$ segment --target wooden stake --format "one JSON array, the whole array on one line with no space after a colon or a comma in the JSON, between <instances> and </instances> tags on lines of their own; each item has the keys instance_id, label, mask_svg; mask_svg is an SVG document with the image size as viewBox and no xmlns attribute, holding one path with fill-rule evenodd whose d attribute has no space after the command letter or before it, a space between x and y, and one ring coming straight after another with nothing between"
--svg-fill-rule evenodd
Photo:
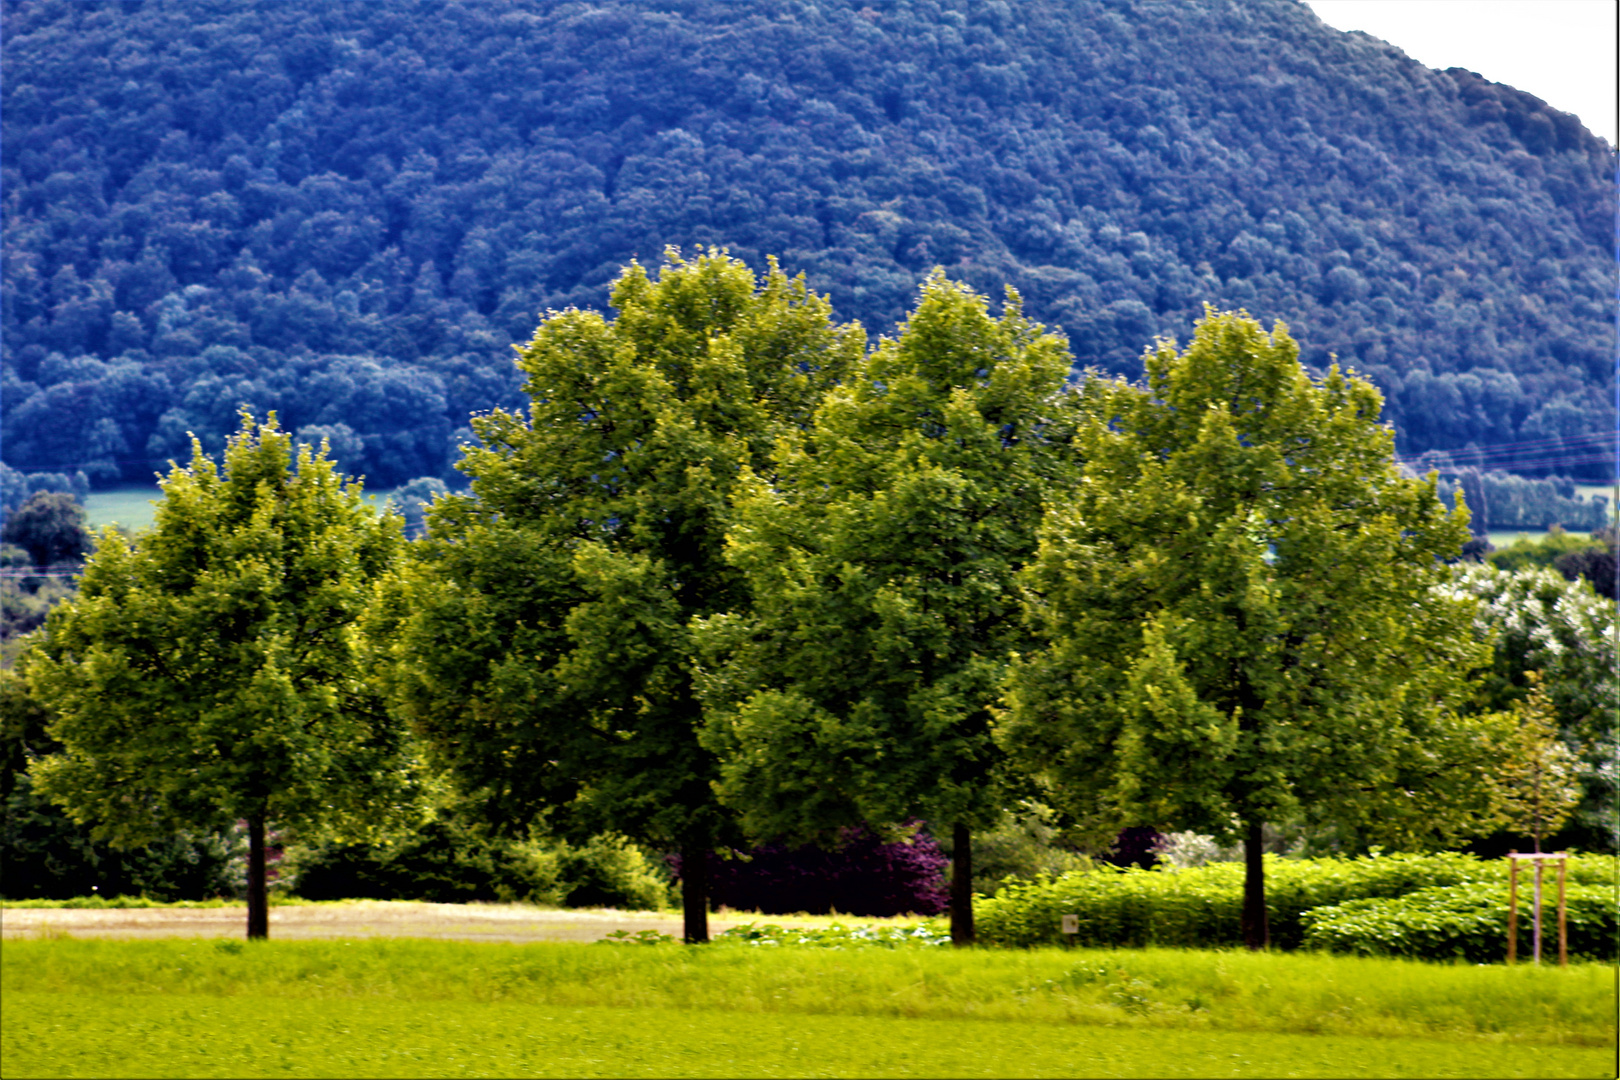
<instances>
[{"instance_id":1,"label":"wooden stake","mask_svg":"<svg viewBox=\"0 0 1620 1080\"><path fill-rule=\"evenodd\" d=\"M1537 857L1535 864L1533 911L1533 949L1534 963L1539 965L1542 957L1542 906L1543 860Z\"/></svg>"},{"instance_id":2,"label":"wooden stake","mask_svg":"<svg viewBox=\"0 0 1620 1080\"><path fill-rule=\"evenodd\" d=\"M1558 923L1559 967L1567 967L1567 933L1565 889L1567 858L1559 860L1558 887Z\"/></svg>"},{"instance_id":3,"label":"wooden stake","mask_svg":"<svg viewBox=\"0 0 1620 1080\"><path fill-rule=\"evenodd\" d=\"M1518 854L1516 850L1509 853L1510 872L1509 909L1507 939L1507 953L1506 964L1513 965L1516 961L1517 913L1516 889L1518 860L1513 857Z\"/></svg>"}]
</instances>

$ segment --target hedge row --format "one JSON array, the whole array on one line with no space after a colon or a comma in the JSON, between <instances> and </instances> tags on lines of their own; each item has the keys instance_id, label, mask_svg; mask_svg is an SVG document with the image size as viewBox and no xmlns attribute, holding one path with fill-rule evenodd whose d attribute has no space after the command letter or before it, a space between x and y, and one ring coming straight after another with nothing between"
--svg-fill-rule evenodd
<instances>
[{"instance_id":1,"label":"hedge row","mask_svg":"<svg viewBox=\"0 0 1620 1080\"><path fill-rule=\"evenodd\" d=\"M1239 863L1217 863L1194 869L1149 871L1100 867L1090 872L1005 884L996 897L979 899L974 906L977 937L984 944L1019 947L1066 944L1100 947L1212 947L1241 945L1243 865ZM1444 853L1427 855L1402 854L1343 859L1288 859L1266 855L1266 892L1271 941L1276 948L1293 949L1306 945L1307 912L1351 901L1389 900L1441 887L1473 886L1505 895L1506 869L1503 860L1484 861L1467 854ZM1575 856L1569 860L1571 885L1612 888L1617 875L1615 857ZM1061 915L1078 915L1079 934L1061 934ZM1527 892L1526 878L1521 876L1521 896Z\"/></svg>"},{"instance_id":2,"label":"hedge row","mask_svg":"<svg viewBox=\"0 0 1620 1080\"><path fill-rule=\"evenodd\" d=\"M1472 963L1496 963L1505 960L1508 893L1504 887L1474 883L1425 889L1401 897L1352 900L1304 913L1305 947L1365 955L1398 956L1440 961L1459 959ZM1615 961L1619 924L1614 887L1576 884L1566 889L1568 955L1572 959ZM1545 887L1542 914L1544 962L1557 958L1556 887ZM1531 960L1533 939L1531 898L1527 890L1520 890L1517 953L1521 961Z\"/></svg>"}]
</instances>

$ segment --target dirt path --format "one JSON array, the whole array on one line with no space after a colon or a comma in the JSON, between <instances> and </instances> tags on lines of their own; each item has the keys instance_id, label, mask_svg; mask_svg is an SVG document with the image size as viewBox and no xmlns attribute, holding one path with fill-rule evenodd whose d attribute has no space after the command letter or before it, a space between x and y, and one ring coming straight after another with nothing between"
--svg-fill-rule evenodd
<instances>
[{"instance_id":1,"label":"dirt path","mask_svg":"<svg viewBox=\"0 0 1620 1080\"><path fill-rule=\"evenodd\" d=\"M464 905L411 902L350 901L344 904L272 907L269 917L271 939L287 940L382 936L516 942L543 941L596 941L614 930L652 930L679 937L683 928L679 916L643 912L546 910L522 905L471 904ZM239 937L245 933L245 906L207 909L6 909L0 912L0 935L7 939L59 935L132 939L167 937ZM727 918L710 916L710 933L717 933L753 917ZM802 920L771 918L773 922L788 923Z\"/></svg>"}]
</instances>

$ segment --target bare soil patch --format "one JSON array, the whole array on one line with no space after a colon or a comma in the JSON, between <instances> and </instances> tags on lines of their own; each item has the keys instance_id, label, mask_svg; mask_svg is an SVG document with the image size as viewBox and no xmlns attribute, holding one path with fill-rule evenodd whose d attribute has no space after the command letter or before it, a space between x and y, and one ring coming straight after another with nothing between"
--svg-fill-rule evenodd
<instances>
[{"instance_id":1,"label":"bare soil patch","mask_svg":"<svg viewBox=\"0 0 1620 1080\"><path fill-rule=\"evenodd\" d=\"M270 908L270 939L289 940L380 936L510 942L551 941L595 941L612 932L652 930L678 937L684 930L678 914L603 910L551 910L519 904L446 904L394 901L351 901L342 903ZM245 931L245 906L200 909L6 909L0 912L0 935L7 939L62 935L131 939L170 937L241 937ZM758 917L754 916L710 917L711 934ZM771 917L770 921L785 923L803 921Z\"/></svg>"}]
</instances>

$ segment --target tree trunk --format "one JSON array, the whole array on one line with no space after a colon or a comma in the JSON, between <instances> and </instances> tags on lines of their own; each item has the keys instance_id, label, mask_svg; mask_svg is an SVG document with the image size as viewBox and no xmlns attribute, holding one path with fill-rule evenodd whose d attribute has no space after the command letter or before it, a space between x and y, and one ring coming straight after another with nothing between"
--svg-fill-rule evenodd
<instances>
[{"instance_id":1,"label":"tree trunk","mask_svg":"<svg viewBox=\"0 0 1620 1080\"><path fill-rule=\"evenodd\" d=\"M1242 925L1245 946L1253 951L1269 949L1269 927L1265 896L1264 867L1262 854L1263 836L1263 825L1257 821L1249 823L1245 843L1245 871Z\"/></svg>"},{"instance_id":2,"label":"tree trunk","mask_svg":"<svg viewBox=\"0 0 1620 1080\"><path fill-rule=\"evenodd\" d=\"M709 852L705 843L689 843L683 846L681 858L681 876L684 928L684 940L689 944L705 943L709 941L708 917L708 883L707 864Z\"/></svg>"},{"instance_id":3,"label":"tree trunk","mask_svg":"<svg viewBox=\"0 0 1620 1080\"><path fill-rule=\"evenodd\" d=\"M247 883L247 939L268 939L268 908L264 817L256 816L248 819L249 849Z\"/></svg>"},{"instance_id":4,"label":"tree trunk","mask_svg":"<svg viewBox=\"0 0 1620 1080\"><path fill-rule=\"evenodd\" d=\"M967 825L958 822L953 828L952 874L951 887L950 918L952 944L959 948L974 945L975 935L972 902L972 864L971 831Z\"/></svg>"}]
</instances>

